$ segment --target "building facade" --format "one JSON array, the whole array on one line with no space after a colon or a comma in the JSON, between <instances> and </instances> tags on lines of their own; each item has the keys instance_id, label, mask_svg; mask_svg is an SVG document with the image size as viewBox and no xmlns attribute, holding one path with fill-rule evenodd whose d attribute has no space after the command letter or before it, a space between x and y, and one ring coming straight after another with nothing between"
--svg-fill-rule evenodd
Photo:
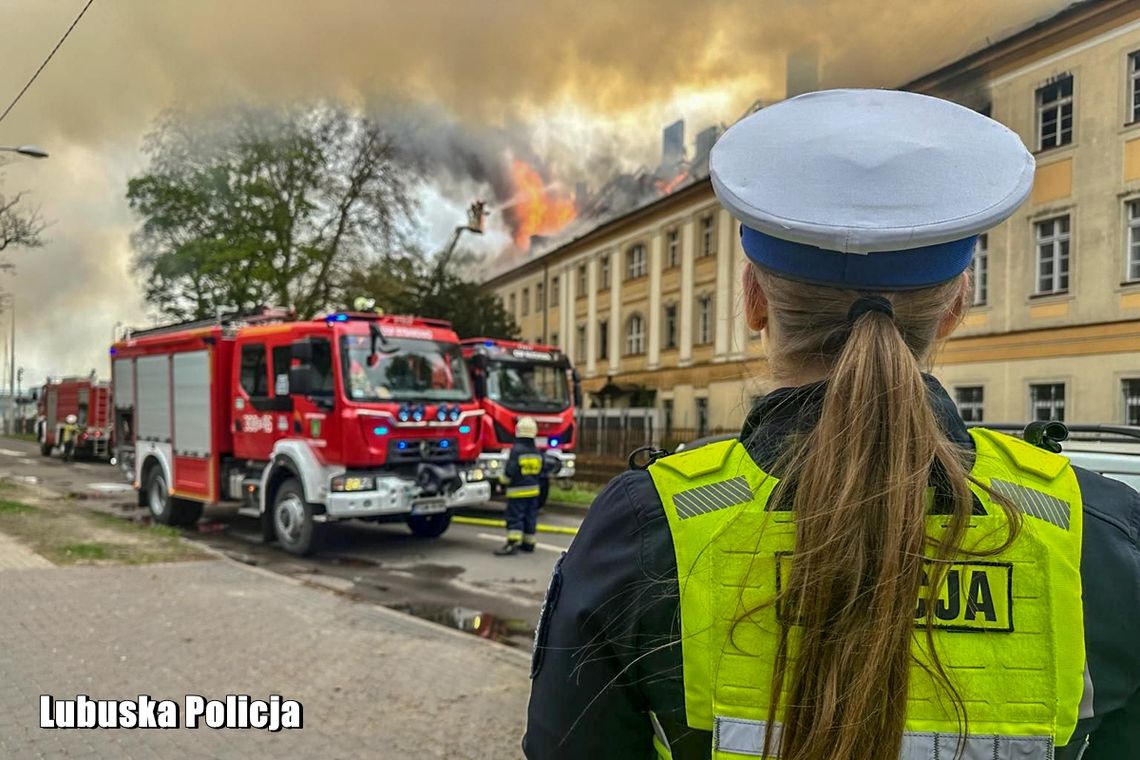
<instances>
[{"instance_id":1,"label":"building facade","mask_svg":"<svg viewBox=\"0 0 1140 760\"><path fill-rule=\"evenodd\" d=\"M1038 160L1032 196L1016 215L978 240L972 306L961 328L937 355L933 369L953 393L966 419L990 422L1053 418L1072 422L1140 424L1140 4L1126 0L1090 0L902 87L947 98L986 113L1018 133ZM745 264L735 222L719 206L705 178L531 259L486 282L518 320L524 340L558 344L576 362L593 405L655 408L660 426L701 433L737 428L754 397L770 389L762 347L741 318L741 285Z\"/></svg>"}]
</instances>

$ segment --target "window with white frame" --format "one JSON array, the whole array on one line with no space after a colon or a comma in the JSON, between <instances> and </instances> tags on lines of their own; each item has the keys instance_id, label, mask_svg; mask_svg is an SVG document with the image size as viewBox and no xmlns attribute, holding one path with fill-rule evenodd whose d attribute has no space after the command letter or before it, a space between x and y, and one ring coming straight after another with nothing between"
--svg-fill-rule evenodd
<instances>
[{"instance_id":1,"label":"window with white frame","mask_svg":"<svg viewBox=\"0 0 1140 760\"><path fill-rule=\"evenodd\" d=\"M665 268L672 268L680 265L680 238L678 228L671 228L665 232Z\"/></svg>"},{"instance_id":2,"label":"window with white frame","mask_svg":"<svg viewBox=\"0 0 1140 760\"><path fill-rule=\"evenodd\" d=\"M1129 54L1128 59L1128 90L1130 122L1135 122L1140 121L1140 51L1136 51Z\"/></svg>"},{"instance_id":3,"label":"window with white frame","mask_svg":"<svg viewBox=\"0 0 1140 760\"><path fill-rule=\"evenodd\" d=\"M535 287L535 306L537 312L545 309L545 288L543 283L537 283Z\"/></svg>"},{"instance_id":4,"label":"window with white frame","mask_svg":"<svg viewBox=\"0 0 1140 760\"><path fill-rule=\"evenodd\" d=\"M626 278L631 280L643 277L646 273L646 250L644 244L638 243L629 248L626 255Z\"/></svg>"},{"instance_id":5,"label":"window with white frame","mask_svg":"<svg viewBox=\"0 0 1140 760\"><path fill-rule=\"evenodd\" d=\"M587 329L585 325L578 325L576 329L575 346L575 358L577 362L582 363L586 361L587 353Z\"/></svg>"},{"instance_id":6,"label":"window with white frame","mask_svg":"<svg viewBox=\"0 0 1140 760\"><path fill-rule=\"evenodd\" d=\"M674 401L671 399L664 399L662 402L662 421L663 435L667 438L672 434L674 423Z\"/></svg>"},{"instance_id":7,"label":"window with white frame","mask_svg":"<svg viewBox=\"0 0 1140 760\"><path fill-rule=\"evenodd\" d=\"M1070 234L1070 220L1068 214L1035 223L1037 259L1037 273L1036 294L1064 293L1068 291L1069 282Z\"/></svg>"},{"instance_id":8,"label":"window with white frame","mask_svg":"<svg viewBox=\"0 0 1140 760\"><path fill-rule=\"evenodd\" d=\"M1069 74L1057 78L1049 84L1037 89L1036 93L1039 136L1038 149L1043 150L1066 145L1072 142L1073 119L1073 76Z\"/></svg>"},{"instance_id":9,"label":"window with white frame","mask_svg":"<svg viewBox=\"0 0 1140 760\"><path fill-rule=\"evenodd\" d=\"M987 304L988 288L988 235L984 233L978 236L975 246L975 251L971 266L973 293L972 303L975 307Z\"/></svg>"},{"instance_id":10,"label":"window with white frame","mask_svg":"<svg viewBox=\"0 0 1140 760\"><path fill-rule=\"evenodd\" d=\"M600 260L600 280L599 289L604 290L610 288L610 258L609 254L604 254Z\"/></svg>"},{"instance_id":11,"label":"window with white frame","mask_svg":"<svg viewBox=\"0 0 1140 760\"><path fill-rule=\"evenodd\" d=\"M1065 415L1065 387L1063 383L1030 384L1030 397L1031 415L1034 420L1040 421L1051 420L1064 421Z\"/></svg>"},{"instance_id":12,"label":"window with white frame","mask_svg":"<svg viewBox=\"0 0 1140 760\"><path fill-rule=\"evenodd\" d=\"M553 346L560 348L560 336L558 332L552 332L550 344Z\"/></svg>"},{"instance_id":13,"label":"window with white frame","mask_svg":"<svg viewBox=\"0 0 1140 760\"><path fill-rule=\"evenodd\" d=\"M697 319L697 334L696 343L703 344L711 343L713 339L713 300L711 295L705 295L698 298Z\"/></svg>"},{"instance_id":14,"label":"window with white frame","mask_svg":"<svg viewBox=\"0 0 1140 760\"><path fill-rule=\"evenodd\" d=\"M700 222L701 246L701 256L704 257L716 255L715 215L711 213L701 217Z\"/></svg>"},{"instance_id":15,"label":"window with white frame","mask_svg":"<svg viewBox=\"0 0 1140 760\"><path fill-rule=\"evenodd\" d=\"M516 297L515 293L511 293L508 298L509 306L509 311L512 316L517 315Z\"/></svg>"},{"instance_id":16,"label":"window with white frame","mask_svg":"<svg viewBox=\"0 0 1140 760\"><path fill-rule=\"evenodd\" d=\"M1122 388L1124 400L1124 424L1131 425L1140 425L1140 379L1133 379L1132 378L1122 380Z\"/></svg>"},{"instance_id":17,"label":"window with white frame","mask_svg":"<svg viewBox=\"0 0 1140 760\"><path fill-rule=\"evenodd\" d=\"M676 304L668 304L664 307L663 330L663 344L665 349L673 349L677 347L678 343L678 309Z\"/></svg>"},{"instance_id":18,"label":"window with white frame","mask_svg":"<svg viewBox=\"0 0 1140 760\"><path fill-rule=\"evenodd\" d=\"M644 321L640 314L634 313L627 319L625 339L626 338L625 350L626 355L635 355L644 353L645 347L645 328Z\"/></svg>"},{"instance_id":19,"label":"window with white frame","mask_svg":"<svg viewBox=\"0 0 1140 760\"><path fill-rule=\"evenodd\" d=\"M1140 199L1126 202L1127 231L1126 238L1126 278L1128 282L1140 281Z\"/></svg>"},{"instance_id":20,"label":"window with white frame","mask_svg":"<svg viewBox=\"0 0 1140 760\"><path fill-rule=\"evenodd\" d=\"M521 294L521 314L525 316L529 313L529 307L530 301L529 288L523 288Z\"/></svg>"},{"instance_id":21,"label":"window with white frame","mask_svg":"<svg viewBox=\"0 0 1140 760\"><path fill-rule=\"evenodd\" d=\"M963 420L967 422L982 422L984 407L984 386L959 386L954 389L956 405Z\"/></svg>"},{"instance_id":22,"label":"window with white frame","mask_svg":"<svg viewBox=\"0 0 1140 760\"><path fill-rule=\"evenodd\" d=\"M609 340L608 335L608 320L603 319L598 324L598 356L599 360L606 360L608 357Z\"/></svg>"},{"instance_id":23,"label":"window with white frame","mask_svg":"<svg viewBox=\"0 0 1140 760\"><path fill-rule=\"evenodd\" d=\"M557 276L553 276L551 280L550 285L551 289L549 302L551 306L554 307L559 305L560 295L560 278Z\"/></svg>"},{"instance_id":24,"label":"window with white frame","mask_svg":"<svg viewBox=\"0 0 1140 760\"><path fill-rule=\"evenodd\" d=\"M587 296L588 282L588 271L586 263L578 266L577 273L577 291L576 296L579 298L584 298Z\"/></svg>"}]
</instances>

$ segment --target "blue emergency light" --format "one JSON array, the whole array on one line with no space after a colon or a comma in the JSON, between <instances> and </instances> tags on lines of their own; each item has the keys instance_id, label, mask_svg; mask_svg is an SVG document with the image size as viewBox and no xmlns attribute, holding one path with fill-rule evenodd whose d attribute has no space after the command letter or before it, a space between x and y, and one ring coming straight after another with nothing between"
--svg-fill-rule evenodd
<instances>
[{"instance_id":1,"label":"blue emergency light","mask_svg":"<svg viewBox=\"0 0 1140 760\"><path fill-rule=\"evenodd\" d=\"M373 428L374 434L381 436L388 434L389 430L387 427L382 426Z\"/></svg>"}]
</instances>

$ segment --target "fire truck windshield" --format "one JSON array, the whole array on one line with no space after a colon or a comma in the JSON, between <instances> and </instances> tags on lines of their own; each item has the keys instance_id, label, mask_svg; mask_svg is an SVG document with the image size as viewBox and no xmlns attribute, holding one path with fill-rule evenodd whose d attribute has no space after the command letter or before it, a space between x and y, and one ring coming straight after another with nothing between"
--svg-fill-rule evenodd
<instances>
[{"instance_id":1,"label":"fire truck windshield","mask_svg":"<svg viewBox=\"0 0 1140 760\"><path fill-rule=\"evenodd\" d=\"M428 340L395 338L388 338L383 349L377 354L375 366L369 366L369 357L371 352L370 337L362 335L350 335L341 337L341 355L346 396L355 401L406 401L410 400L463 401L471 398L468 378L460 347L456 345Z\"/></svg>"},{"instance_id":2,"label":"fire truck windshield","mask_svg":"<svg viewBox=\"0 0 1140 760\"><path fill-rule=\"evenodd\" d=\"M487 394L489 398L511 409L522 411L561 411L569 406L569 397L566 373L564 368L551 364L491 361L487 375Z\"/></svg>"}]
</instances>

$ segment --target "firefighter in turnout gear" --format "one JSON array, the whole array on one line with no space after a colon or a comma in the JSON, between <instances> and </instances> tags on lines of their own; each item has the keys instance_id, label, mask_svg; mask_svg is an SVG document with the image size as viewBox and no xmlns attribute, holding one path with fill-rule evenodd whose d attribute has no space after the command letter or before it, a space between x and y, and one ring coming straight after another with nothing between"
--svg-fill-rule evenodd
<instances>
[{"instance_id":1,"label":"firefighter in turnout gear","mask_svg":"<svg viewBox=\"0 0 1140 760\"><path fill-rule=\"evenodd\" d=\"M517 420L515 434L516 440L510 451L504 474L499 477L506 488L507 508L506 520L507 536L506 544L493 552L500 556L512 555L518 551L533 552L536 541L536 527L540 496L546 472L545 459L536 447L537 423L533 418L524 416Z\"/></svg>"},{"instance_id":2,"label":"firefighter in turnout gear","mask_svg":"<svg viewBox=\"0 0 1140 760\"><path fill-rule=\"evenodd\" d=\"M1021 439L966 425L938 380L923 371L970 307L970 262L977 237L1012 215L1033 188L1034 160L1015 133L967 107L899 90L840 90L810 93L761 109L729 128L711 151L709 176L719 201L738 220L745 257L741 294L747 325L762 336L773 385L753 406L738 437L651 456L645 467L622 474L597 496L570 548L556 565L536 633L525 754L530 758L728 760L749 757L789 760L1077 760L1140 758L1140 494Z\"/></svg>"},{"instance_id":3,"label":"firefighter in turnout gear","mask_svg":"<svg viewBox=\"0 0 1140 760\"><path fill-rule=\"evenodd\" d=\"M74 458L75 450L78 444L78 439L80 431L78 423L78 417L74 414L70 414L66 416L64 424L61 431L61 440L62 456L63 460L69 462Z\"/></svg>"}]
</instances>

